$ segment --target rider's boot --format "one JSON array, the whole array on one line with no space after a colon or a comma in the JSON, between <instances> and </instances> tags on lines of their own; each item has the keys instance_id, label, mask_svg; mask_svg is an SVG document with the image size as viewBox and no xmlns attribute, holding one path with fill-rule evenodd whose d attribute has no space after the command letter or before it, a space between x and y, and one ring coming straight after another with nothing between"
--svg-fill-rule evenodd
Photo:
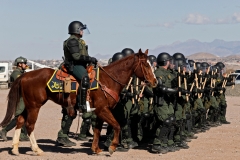
<instances>
[{"instance_id":1,"label":"rider's boot","mask_svg":"<svg viewBox=\"0 0 240 160\"><path fill-rule=\"evenodd\" d=\"M90 77L86 76L82 78L81 85L78 89L78 94L77 99L78 103L77 103L80 108L81 109L83 113L88 112L94 111L96 109L94 108L90 108L90 105L88 101L87 100L87 94L89 87L89 78Z\"/></svg>"}]
</instances>

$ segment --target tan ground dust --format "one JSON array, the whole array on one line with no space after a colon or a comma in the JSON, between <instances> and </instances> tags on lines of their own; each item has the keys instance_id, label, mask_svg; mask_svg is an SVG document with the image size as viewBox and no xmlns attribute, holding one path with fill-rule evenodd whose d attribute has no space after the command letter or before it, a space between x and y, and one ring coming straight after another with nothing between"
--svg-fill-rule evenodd
<instances>
[{"instance_id":1,"label":"tan ground dust","mask_svg":"<svg viewBox=\"0 0 240 160\"><path fill-rule=\"evenodd\" d=\"M5 142L0 140L0 160L13 159L19 159L23 160L28 159L34 160L47 159L51 160L72 159L109 159L107 160L116 159L122 159L126 160L131 159L160 159L177 160L181 159L188 160L224 159L225 160L229 159L234 160L240 159L240 97L232 97L228 96L227 99L228 106L227 113L227 119L232 123L229 125L223 125L219 127L212 128L207 132L198 134L198 139L190 141L189 144L190 148L186 150L183 149L173 153L168 153L163 155L150 153L147 149L132 149L127 152L116 152L111 156L105 156L109 153L104 151L105 155L97 156L91 155L91 148L90 150L91 143L72 140L76 142L78 146L70 148L55 146L55 141L57 137L57 132L59 131L62 117L61 111L61 107L53 102L49 101L41 108L34 132L39 146L45 153L41 156L33 156L32 153L29 142L20 142L19 148L20 156L14 156L9 153L11 149L12 138L14 131L14 129L7 134L9 141ZM7 103L6 99L9 90L0 90L0 122L5 117ZM76 132L78 123L78 119L76 117L71 128L71 132ZM102 134L105 134L105 129L103 129Z\"/></svg>"}]
</instances>

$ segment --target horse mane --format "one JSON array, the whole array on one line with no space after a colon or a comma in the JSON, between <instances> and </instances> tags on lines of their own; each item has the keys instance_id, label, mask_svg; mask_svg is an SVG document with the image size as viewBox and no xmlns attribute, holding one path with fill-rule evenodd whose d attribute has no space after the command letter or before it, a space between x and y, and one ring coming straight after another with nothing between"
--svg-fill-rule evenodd
<instances>
[{"instance_id":1,"label":"horse mane","mask_svg":"<svg viewBox=\"0 0 240 160\"><path fill-rule=\"evenodd\" d=\"M8 101L6 114L3 120L0 124L0 126L4 126L3 127L7 125L11 120L16 111L16 107L17 107L19 102L21 89L20 90L21 86L20 88L21 80L22 76L21 76L18 78L13 82L9 92L7 98Z\"/></svg>"}]
</instances>

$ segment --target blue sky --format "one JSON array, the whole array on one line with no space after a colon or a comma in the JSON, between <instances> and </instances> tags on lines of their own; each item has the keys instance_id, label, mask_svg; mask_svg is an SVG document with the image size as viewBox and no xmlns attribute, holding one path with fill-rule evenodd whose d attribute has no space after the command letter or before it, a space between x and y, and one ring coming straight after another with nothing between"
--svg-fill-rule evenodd
<instances>
[{"instance_id":1,"label":"blue sky","mask_svg":"<svg viewBox=\"0 0 240 160\"><path fill-rule=\"evenodd\" d=\"M69 1L63 0L20 0L0 0L0 60L11 60L21 55L29 59L60 59L63 55L62 45L64 40L68 38L68 26L71 21L78 20L87 25L91 34L83 37L83 38L89 46L89 55L93 56L97 54L110 55L120 51L126 47L130 47L136 51L140 48L144 49L153 49L160 45L170 44L176 41L185 41L189 39L196 39L205 42L210 42L216 39L221 39L227 41L236 41L240 39L240 1L234 0L164 0L73 0Z\"/></svg>"}]
</instances>

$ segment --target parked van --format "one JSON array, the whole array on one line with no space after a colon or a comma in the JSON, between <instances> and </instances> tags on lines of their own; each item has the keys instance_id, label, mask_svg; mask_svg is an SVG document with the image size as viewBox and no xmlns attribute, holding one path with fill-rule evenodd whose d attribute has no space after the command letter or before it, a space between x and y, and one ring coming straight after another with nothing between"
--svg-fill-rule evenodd
<instances>
[{"instance_id":1,"label":"parked van","mask_svg":"<svg viewBox=\"0 0 240 160\"><path fill-rule=\"evenodd\" d=\"M9 88L10 86L10 79L9 68L9 64L7 63L0 63L0 88Z\"/></svg>"}]
</instances>

